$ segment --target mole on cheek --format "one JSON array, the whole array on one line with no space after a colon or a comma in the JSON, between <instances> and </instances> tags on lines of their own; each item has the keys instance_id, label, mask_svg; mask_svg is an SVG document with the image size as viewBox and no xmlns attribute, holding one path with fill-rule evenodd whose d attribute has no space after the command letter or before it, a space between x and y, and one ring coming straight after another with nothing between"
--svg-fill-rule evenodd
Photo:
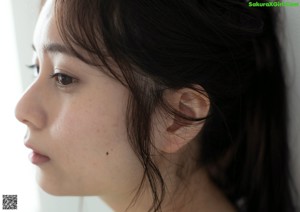
<instances>
[{"instance_id":1,"label":"mole on cheek","mask_svg":"<svg viewBox=\"0 0 300 212\"><path fill-rule=\"evenodd\" d=\"M109 152L106 152L107 157L109 154Z\"/></svg>"}]
</instances>

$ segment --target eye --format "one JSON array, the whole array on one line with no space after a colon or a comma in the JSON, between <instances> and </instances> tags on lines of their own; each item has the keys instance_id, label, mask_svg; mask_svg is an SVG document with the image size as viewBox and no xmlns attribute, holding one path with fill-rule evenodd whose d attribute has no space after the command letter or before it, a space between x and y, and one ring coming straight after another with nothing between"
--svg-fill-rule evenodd
<instances>
[{"instance_id":1,"label":"eye","mask_svg":"<svg viewBox=\"0 0 300 212\"><path fill-rule=\"evenodd\" d=\"M55 79L55 80L58 85L64 87L62 86L67 86L74 83L78 82L78 80L73 77L70 76L62 73L56 73L49 76L54 79Z\"/></svg>"},{"instance_id":2,"label":"eye","mask_svg":"<svg viewBox=\"0 0 300 212\"><path fill-rule=\"evenodd\" d=\"M35 64L31 64L33 65L27 65L28 68L33 70L33 74L35 78L36 77L39 75L40 69L39 65Z\"/></svg>"}]
</instances>

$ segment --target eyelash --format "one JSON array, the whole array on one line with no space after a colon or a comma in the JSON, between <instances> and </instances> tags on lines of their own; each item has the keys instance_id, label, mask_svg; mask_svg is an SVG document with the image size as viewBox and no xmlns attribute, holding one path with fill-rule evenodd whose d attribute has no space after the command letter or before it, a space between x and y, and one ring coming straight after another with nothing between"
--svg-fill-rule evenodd
<instances>
[{"instance_id":1,"label":"eyelash","mask_svg":"<svg viewBox=\"0 0 300 212\"><path fill-rule=\"evenodd\" d=\"M63 73L54 73L50 75L50 79L55 79L57 85L61 87L65 87L78 82L78 79L75 78ZM35 69L35 71L34 75L37 76L38 76L39 72L39 66L37 64L34 64L26 66L31 69ZM66 83L62 82L67 79L68 82Z\"/></svg>"},{"instance_id":2,"label":"eyelash","mask_svg":"<svg viewBox=\"0 0 300 212\"><path fill-rule=\"evenodd\" d=\"M63 87L70 86L70 85L78 82L78 80L73 77L70 76L66 74L60 73L53 73L55 74L51 74L50 77L51 79L55 79L56 82L58 86ZM65 84L62 82L65 80L67 80L67 83Z\"/></svg>"},{"instance_id":3,"label":"eyelash","mask_svg":"<svg viewBox=\"0 0 300 212\"><path fill-rule=\"evenodd\" d=\"M39 66L35 64L31 64L33 65L27 65L27 69L28 68L35 71L34 72L33 74L35 77L38 76L39 72Z\"/></svg>"}]
</instances>

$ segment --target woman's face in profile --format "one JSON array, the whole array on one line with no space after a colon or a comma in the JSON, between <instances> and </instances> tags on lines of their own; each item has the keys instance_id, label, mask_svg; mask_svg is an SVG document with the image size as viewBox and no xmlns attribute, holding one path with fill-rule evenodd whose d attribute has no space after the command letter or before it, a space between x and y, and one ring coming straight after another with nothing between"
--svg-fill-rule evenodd
<instances>
[{"instance_id":1,"label":"woman's face in profile","mask_svg":"<svg viewBox=\"0 0 300 212\"><path fill-rule=\"evenodd\" d=\"M102 73L94 67L90 66L73 56L64 45L56 27L52 1L48 1L41 14L35 30L33 43L35 51L34 56L34 62L39 68L39 74L17 105L16 114L17 118L28 126L28 135L25 141L25 145L33 149L34 153L30 160L38 166L37 178L40 185L46 192L57 195L115 195L119 192L132 192L142 179L143 170L128 142L125 121L126 104L128 97L128 90L117 81ZM40 160L43 154L49 160Z\"/></svg>"}]
</instances>

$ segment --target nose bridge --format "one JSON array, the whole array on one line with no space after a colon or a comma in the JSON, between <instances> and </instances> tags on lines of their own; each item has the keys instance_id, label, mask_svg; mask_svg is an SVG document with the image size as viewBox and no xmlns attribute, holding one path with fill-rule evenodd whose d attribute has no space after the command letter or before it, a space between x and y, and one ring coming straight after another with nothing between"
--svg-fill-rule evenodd
<instances>
[{"instance_id":1,"label":"nose bridge","mask_svg":"<svg viewBox=\"0 0 300 212\"><path fill-rule=\"evenodd\" d=\"M46 115L45 108L42 106L44 105L43 90L39 84L39 80L35 80L24 93L22 97L20 99L16 106L15 113L16 118L21 122L27 125L28 127L33 128L43 128L46 122Z\"/></svg>"}]
</instances>

